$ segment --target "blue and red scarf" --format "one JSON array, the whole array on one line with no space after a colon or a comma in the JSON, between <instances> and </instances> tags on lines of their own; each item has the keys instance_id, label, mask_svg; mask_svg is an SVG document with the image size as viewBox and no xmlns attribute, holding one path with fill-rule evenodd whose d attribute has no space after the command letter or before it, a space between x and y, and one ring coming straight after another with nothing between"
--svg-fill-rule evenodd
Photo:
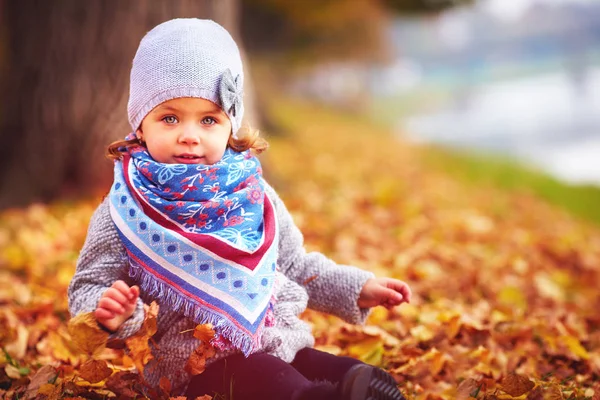
<instances>
[{"instance_id":1,"label":"blue and red scarf","mask_svg":"<svg viewBox=\"0 0 600 400\"><path fill-rule=\"evenodd\" d=\"M265 194L260 161L248 152L239 153L228 148L220 161L212 165L166 164L155 162L144 147L129 148L122 161L115 162L114 182L109 195L111 215L126 249L130 262L130 275L138 281L143 291L158 298L161 304L184 314L200 324L211 323L216 331L215 344L221 348L237 348L247 355L260 349L260 337L264 326L271 324L272 303L274 290L278 239L277 224L272 203Z\"/></svg>"}]
</instances>

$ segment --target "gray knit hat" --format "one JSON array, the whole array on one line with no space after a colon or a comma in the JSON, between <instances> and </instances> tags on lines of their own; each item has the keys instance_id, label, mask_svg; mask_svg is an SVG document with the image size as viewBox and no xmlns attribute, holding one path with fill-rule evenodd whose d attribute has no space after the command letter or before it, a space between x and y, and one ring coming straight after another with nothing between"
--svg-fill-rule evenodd
<instances>
[{"instance_id":1,"label":"gray knit hat","mask_svg":"<svg viewBox=\"0 0 600 400\"><path fill-rule=\"evenodd\" d=\"M175 98L188 97L202 98L214 102L227 114L231 122L234 136L240 127L243 115L243 67L238 47L229 33L221 26L212 20L188 19L174 19L160 24L147 33L141 41L133 61L130 80L130 94L128 104L128 117L133 130L137 130L145 116L154 108L164 102Z\"/></svg>"}]
</instances>

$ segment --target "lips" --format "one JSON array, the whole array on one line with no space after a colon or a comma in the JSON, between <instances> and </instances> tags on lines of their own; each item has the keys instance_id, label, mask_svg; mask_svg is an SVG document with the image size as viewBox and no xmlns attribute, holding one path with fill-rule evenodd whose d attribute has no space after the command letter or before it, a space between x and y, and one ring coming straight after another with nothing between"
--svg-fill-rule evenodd
<instances>
[{"instance_id":1,"label":"lips","mask_svg":"<svg viewBox=\"0 0 600 400\"><path fill-rule=\"evenodd\" d=\"M185 164L196 164L201 162L201 161L205 158L200 156L192 154L184 153L186 154L182 154L174 156L174 158L178 163Z\"/></svg>"}]
</instances>

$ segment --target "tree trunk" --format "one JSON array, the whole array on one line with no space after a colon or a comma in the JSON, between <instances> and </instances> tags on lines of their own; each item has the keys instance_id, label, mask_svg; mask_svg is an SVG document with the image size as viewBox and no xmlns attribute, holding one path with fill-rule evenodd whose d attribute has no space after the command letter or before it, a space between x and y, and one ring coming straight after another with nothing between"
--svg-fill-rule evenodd
<instances>
[{"instance_id":1,"label":"tree trunk","mask_svg":"<svg viewBox=\"0 0 600 400\"><path fill-rule=\"evenodd\" d=\"M0 149L0 208L23 205L36 201L49 201L68 194L88 194L100 188L107 190L112 174L112 164L104 158L105 145L124 136L130 131L126 110L128 95L130 66L138 44L145 33L159 23L177 17L210 18L224 25L236 38L238 30L237 0L138 0L134 1L112 0L0 0L0 89L3 96L0 100L0 134L2 138Z\"/></svg>"}]
</instances>

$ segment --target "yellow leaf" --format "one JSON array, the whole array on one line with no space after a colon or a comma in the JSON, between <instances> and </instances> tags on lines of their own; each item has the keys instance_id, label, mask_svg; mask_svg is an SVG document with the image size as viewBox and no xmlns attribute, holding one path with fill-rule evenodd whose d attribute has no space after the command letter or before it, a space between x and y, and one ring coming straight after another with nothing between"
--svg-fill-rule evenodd
<instances>
[{"instance_id":1,"label":"yellow leaf","mask_svg":"<svg viewBox=\"0 0 600 400\"><path fill-rule=\"evenodd\" d=\"M509 307L515 307L521 310L526 309L527 305L527 301L521 289L516 287L506 286L499 292L498 297L498 301L503 304Z\"/></svg>"},{"instance_id":2,"label":"yellow leaf","mask_svg":"<svg viewBox=\"0 0 600 400\"><path fill-rule=\"evenodd\" d=\"M378 337L371 337L356 343L350 345L347 350L349 355L358 358L364 362L373 365L377 365L381 364L382 357L384 352L383 343L382 339Z\"/></svg>"},{"instance_id":3,"label":"yellow leaf","mask_svg":"<svg viewBox=\"0 0 600 400\"><path fill-rule=\"evenodd\" d=\"M75 346L72 340L67 340L58 333L50 331L47 337L40 342L36 347L49 349L49 351L56 359L67 362L74 365L78 363L79 357L78 353L79 351Z\"/></svg>"},{"instance_id":4,"label":"yellow leaf","mask_svg":"<svg viewBox=\"0 0 600 400\"><path fill-rule=\"evenodd\" d=\"M108 367L106 361L102 360L90 360L81 366L79 372L80 372L79 376L85 380L91 383L97 383L102 381L108 378L112 373L112 369Z\"/></svg>"},{"instance_id":5,"label":"yellow leaf","mask_svg":"<svg viewBox=\"0 0 600 400\"><path fill-rule=\"evenodd\" d=\"M410 334L421 342L423 342L431 340L434 336L434 332L430 329L428 328L424 325L418 325L410 329Z\"/></svg>"},{"instance_id":6,"label":"yellow leaf","mask_svg":"<svg viewBox=\"0 0 600 400\"><path fill-rule=\"evenodd\" d=\"M590 356L586 349L582 346L580 342L576 337L569 335L563 335L560 339L573 354L577 360L581 359L586 360L590 359Z\"/></svg>"},{"instance_id":7,"label":"yellow leaf","mask_svg":"<svg viewBox=\"0 0 600 400\"><path fill-rule=\"evenodd\" d=\"M92 355L100 352L105 348L109 334L101 329L98 325L96 320L92 312L80 314L70 320L68 324L68 331L73 341L82 352Z\"/></svg>"}]
</instances>

